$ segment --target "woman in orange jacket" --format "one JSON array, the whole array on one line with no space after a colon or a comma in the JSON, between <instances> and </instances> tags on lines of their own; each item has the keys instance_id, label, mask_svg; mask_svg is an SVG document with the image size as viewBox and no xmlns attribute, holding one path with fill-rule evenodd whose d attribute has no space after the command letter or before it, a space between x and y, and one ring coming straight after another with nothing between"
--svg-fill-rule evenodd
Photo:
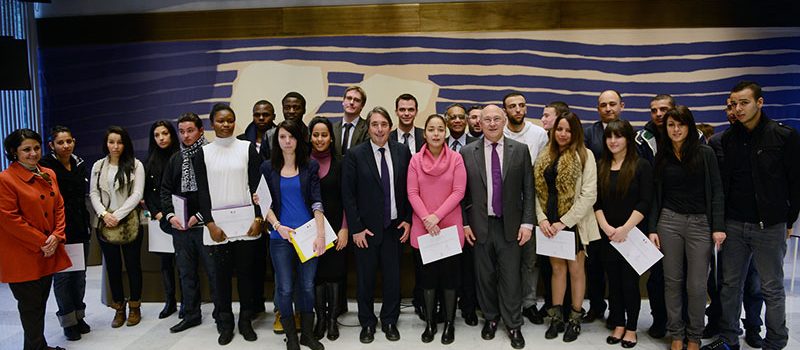
<instances>
[{"instance_id":1,"label":"woman in orange jacket","mask_svg":"<svg viewBox=\"0 0 800 350\"><path fill-rule=\"evenodd\" d=\"M0 174L0 244L4 252L0 256L0 282L8 283L17 302L24 333L24 349L49 349L44 334L44 316L52 282L52 274L72 266L64 247L65 235L65 221L63 201L53 171L38 165L41 155L41 136L31 129L19 129L14 131L5 138L3 145L7 158L12 161L11 165Z\"/></svg>"}]
</instances>

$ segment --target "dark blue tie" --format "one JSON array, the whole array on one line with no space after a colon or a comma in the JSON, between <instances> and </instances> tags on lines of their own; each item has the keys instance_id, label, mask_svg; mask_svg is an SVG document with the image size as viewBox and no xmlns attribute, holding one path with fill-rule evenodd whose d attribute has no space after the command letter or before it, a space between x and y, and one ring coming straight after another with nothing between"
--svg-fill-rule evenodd
<instances>
[{"instance_id":1,"label":"dark blue tie","mask_svg":"<svg viewBox=\"0 0 800 350\"><path fill-rule=\"evenodd\" d=\"M384 228L389 227L391 223L391 183L390 179L389 168L386 160L385 153L386 149L382 147L379 150L381 154L381 180L382 188L384 195Z\"/></svg>"}]
</instances>

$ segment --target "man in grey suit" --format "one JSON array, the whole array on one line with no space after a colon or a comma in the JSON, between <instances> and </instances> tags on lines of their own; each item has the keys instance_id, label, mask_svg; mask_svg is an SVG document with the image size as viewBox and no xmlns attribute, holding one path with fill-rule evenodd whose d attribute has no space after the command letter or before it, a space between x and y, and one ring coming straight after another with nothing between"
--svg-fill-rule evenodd
<instances>
[{"instance_id":1,"label":"man in grey suit","mask_svg":"<svg viewBox=\"0 0 800 350\"><path fill-rule=\"evenodd\" d=\"M335 148L336 153L343 156L350 148L363 142L369 139L368 134L368 126L365 120L359 116L367 100L366 92L360 86L350 86L345 90L345 94L342 102L344 113L342 120L334 123L334 136L336 141Z\"/></svg>"},{"instance_id":2,"label":"man in grey suit","mask_svg":"<svg viewBox=\"0 0 800 350\"><path fill-rule=\"evenodd\" d=\"M522 324L520 270L521 246L530 240L534 222L534 188L530 155L526 145L504 137L503 130L507 119L504 111L496 105L488 105L483 110L481 125L484 135L484 140L471 143L460 150L465 163L474 165L467 168L467 192L463 201L465 237L468 243L475 246L475 265L478 288L478 301L486 319L481 338L488 340L494 338L500 316L506 326L512 347L519 350L526 345L520 330Z\"/></svg>"}]
</instances>

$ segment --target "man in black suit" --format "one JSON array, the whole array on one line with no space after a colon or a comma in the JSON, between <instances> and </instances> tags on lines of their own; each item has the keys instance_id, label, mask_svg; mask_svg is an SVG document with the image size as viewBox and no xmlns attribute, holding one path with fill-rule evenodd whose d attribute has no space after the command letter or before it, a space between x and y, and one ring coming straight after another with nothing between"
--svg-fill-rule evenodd
<instances>
[{"instance_id":1,"label":"man in black suit","mask_svg":"<svg viewBox=\"0 0 800 350\"><path fill-rule=\"evenodd\" d=\"M390 135L390 139L394 140L407 146L413 155L421 149L425 141L422 128L415 127L415 121L418 111L418 106L417 99L411 94L405 93L397 97L395 104L396 108L395 112L398 119L398 126Z\"/></svg>"},{"instance_id":2,"label":"man in black suit","mask_svg":"<svg viewBox=\"0 0 800 350\"><path fill-rule=\"evenodd\" d=\"M347 150L369 139L367 130L368 126L365 120L359 116L367 100L366 92L360 86L350 86L345 90L345 94L342 102L344 113L342 120L334 123L334 139L336 140L335 149L337 154L344 155Z\"/></svg>"},{"instance_id":3,"label":"man in black suit","mask_svg":"<svg viewBox=\"0 0 800 350\"><path fill-rule=\"evenodd\" d=\"M382 329L389 341L396 341L401 339L396 325L400 311L400 272L399 259L401 246L409 237L412 210L407 198L407 170L411 155L407 147L389 138L392 122L387 111L381 107L375 107L369 114L366 122L369 126L369 140L350 149L344 159L342 170L342 199L352 240L356 247L358 316L361 327L360 341L365 344L373 341L377 319L374 314L374 292L378 263L382 266L383 304L380 313Z\"/></svg>"},{"instance_id":4,"label":"man in black suit","mask_svg":"<svg viewBox=\"0 0 800 350\"><path fill-rule=\"evenodd\" d=\"M462 104L455 103L447 107L445 114L449 135L447 139L447 146L458 153L462 147L478 139L470 135L466 132L468 124L466 110Z\"/></svg>"},{"instance_id":5,"label":"man in black suit","mask_svg":"<svg viewBox=\"0 0 800 350\"><path fill-rule=\"evenodd\" d=\"M520 329L523 322L521 311L521 288L520 271L521 247L530 240L535 221L534 206L534 189L531 160L527 146L502 135L506 120L505 112L496 105L488 105L483 110L481 122L484 138L461 148L461 154L467 167L467 190L462 205L464 209L464 229L466 242L474 246L476 276L478 281L478 300L486 320L481 336L486 340L493 339L501 316L506 326L512 347L519 350L526 345Z\"/></svg>"}]
</instances>

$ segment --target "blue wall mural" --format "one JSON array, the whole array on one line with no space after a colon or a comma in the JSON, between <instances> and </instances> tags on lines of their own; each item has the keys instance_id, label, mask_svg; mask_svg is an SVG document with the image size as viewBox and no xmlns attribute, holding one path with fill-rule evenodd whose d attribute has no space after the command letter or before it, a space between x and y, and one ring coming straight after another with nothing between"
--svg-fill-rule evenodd
<instances>
[{"instance_id":1,"label":"blue wall mural","mask_svg":"<svg viewBox=\"0 0 800 350\"><path fill-rule=\"evenodd\" d=\"M597 120L596 104L598 93L609 88L621 91L626 107L622 116L640 126L649 119L649 99L656 94L668 93L692 109L698 122L712 123L719 131L728 126L722 109L731 87L741 79L754 80L764 86L766 114L796 128L800 125L800 34L797 28L606 30L475 33L278 38L176 42L155 42L79 47L48 48L41 51L44 92L44 118L46 128L59 123L73 128L78 144L76 152L90 160L99 158L102 134L109 124L123 125L132 133L138 157L145 158L149 125L159 119L175 120L182 112L191 111L205 117L215 102L229 102L237 113L239 131L248 124L253 102L265 98L278 106L285 92L298 91L308 98L306 121L316 115L340 118L342 93L348 85L360 84L367 92L366 110L379 104L392 111L395 96L408 91L419 98L419 124L427 114L443 112L444 107L456 101L467 105L499 102L508 91L519 90L527 97L529 117L538 119L545 104L557 100L566 101L585 123ZM278 121L283 118L277 107Z\"/></svg>"}]
</instances>

